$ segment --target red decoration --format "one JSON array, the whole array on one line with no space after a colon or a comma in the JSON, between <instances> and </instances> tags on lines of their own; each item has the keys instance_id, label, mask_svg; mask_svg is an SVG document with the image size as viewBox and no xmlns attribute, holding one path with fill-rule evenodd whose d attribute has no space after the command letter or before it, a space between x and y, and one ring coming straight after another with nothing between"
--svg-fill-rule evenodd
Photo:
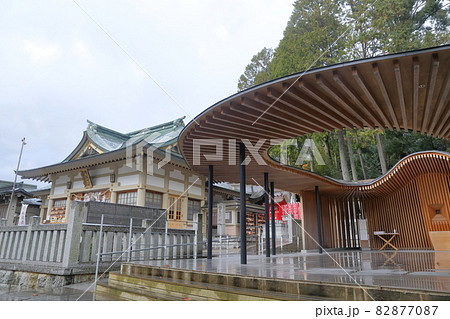
<instances>
[{"instance_id":1,"label":"red decoration","mask_svg":"<svg viewBox=\"0 0 450 319\"><path fill-rule=\"evenodd\" d=\"M275 203L275 220L280 220L278 221L287 220L287 218L290 218L286 215L291 215L293 219L302 219L302 216L301 203L297 202L298 203L291 203L287 204L283 201L279 203ZM269 211L271 211L270 208L270 203L269 206ZM270 214L270 218L271 220L271 216Z\"/></svg>"}]
</instances>

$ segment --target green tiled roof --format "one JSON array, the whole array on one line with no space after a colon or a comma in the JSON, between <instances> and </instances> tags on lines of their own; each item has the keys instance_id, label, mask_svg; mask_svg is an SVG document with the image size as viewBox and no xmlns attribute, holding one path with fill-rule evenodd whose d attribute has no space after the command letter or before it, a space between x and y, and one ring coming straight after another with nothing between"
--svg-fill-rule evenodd
<instances>
[{"instance_id":1,"label":"green tiled roof","mask_svg":"<svg viewBox=\"0 0 450 319\"><path fill-rule=\"evenodd\" d=\"M105 153L125 148L132 145L143 143L148 146L152 145L159 148L172 144L176 142L180 133L185 126L184 121L185 116L172 121L128 133L121 133L97 124L88 120L88 125L83 137L79 144L75 149L63 162L68 162L73 160L76 155L80 152L82 147L88 142L90 142Z\"/></svg>"}]
</instances>

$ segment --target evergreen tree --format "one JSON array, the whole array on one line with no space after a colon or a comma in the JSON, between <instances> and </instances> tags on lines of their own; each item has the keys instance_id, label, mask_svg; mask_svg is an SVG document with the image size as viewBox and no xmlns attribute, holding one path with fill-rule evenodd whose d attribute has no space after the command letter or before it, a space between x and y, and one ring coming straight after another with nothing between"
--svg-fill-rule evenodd
<instances>
[{"instance_id":1,"label":"evergreen tree","mask_svg":"<svg viewBox=\"0 0 450 319\"><path fill-rule=\"evenodd\" d=\"M333 64L339 62L344 53L344 38L340 37L345 29L342 19L343 12L341 6L341 1L331 0L297 0L294 4L294 9L284 32L284 36L275 50L273 59L269 67L272 76L275 78L316 67Z\"/></svg>"},{"instance_id":2,"label":"evergreen tree","mask_svg":"<svg viewBox=\"0 0 450 319\"><path fill-rule=\"evenodd\" d=\"M268 49L264 47L260 52L253 56L251 63L247 65L244 74L241 75L238 82L238 90L241 91L248 88L253 86L267 81L273 78L271 75L268 67L273 57L273 50L270 48Z\"/></svg>"},{"instance_id":3,"label":"evergreen tree","mask_svg":"<svg viewBox=\"0 0 450 319\"><path fill-rule=\"evenodd\" d=\"M238 88L241 90L272 79L318 67L354 59L371 57L382 54L393 53L450 43L450 6L446 0L297 0L279 45L275 50L265 48L255 55L239 80ZM349 154L353 180L357 174L365 179L377 177L391 167L406 155L422 150L450 150L450 143L445 141L415 133L405 132L385 132L380 129L372 130L367 129L359 130L346 130L347 145L343 142L343 131L320 132L297 137L298 148L288 146L288 165L294 165L306 138L312 139L322 155L327 165L316 165L314 158L308 163L300 164L301 168L336 178L350 179L347 163L347 150ZM269 155L279 160L281 149L277 146L270 150ZM352 152L352 148L357 150L356 155Z\"/></svg>"}]
</instances>

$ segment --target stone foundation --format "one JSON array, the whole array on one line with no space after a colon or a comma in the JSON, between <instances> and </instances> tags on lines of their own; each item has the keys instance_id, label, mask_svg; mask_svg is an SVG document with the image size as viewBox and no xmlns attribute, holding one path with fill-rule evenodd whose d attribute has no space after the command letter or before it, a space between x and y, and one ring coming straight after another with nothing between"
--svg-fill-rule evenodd
<instances>
[{"instance_id":1,"label":"stone foundation","mask_svg":"<svg viewBox=\"0 0 450 319\"><path fill-rule=\"evenodd\" d=\"M61 275L46 274L20 271L10 270L0 270L0 284L4 284L13 285L21 287L36 288L51 288L62 287L67 285L72 284L89 281L93 281L95 276L94 274Z\"/></svg>"}]
</instances>

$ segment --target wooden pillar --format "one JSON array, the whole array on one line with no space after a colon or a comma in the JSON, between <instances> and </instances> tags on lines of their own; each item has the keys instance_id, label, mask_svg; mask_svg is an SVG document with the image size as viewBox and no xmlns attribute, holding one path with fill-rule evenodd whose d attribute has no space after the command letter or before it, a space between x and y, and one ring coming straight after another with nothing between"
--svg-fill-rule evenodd
<instances>
[{"instance_id":1,"label":"wooden pillar","mask_svg":"<svg viewBox=\"0 0 450 319\"><path fill-rule=\"evenodd\" d=\"M317 223L318 237L318 241L317 239L318 244L318 248L320 255L323 251L322 246L323 245L322 240L321 218L321 205L320 198L319 187L315 185L316 210Z\"/></svg>"}]
</instances>

